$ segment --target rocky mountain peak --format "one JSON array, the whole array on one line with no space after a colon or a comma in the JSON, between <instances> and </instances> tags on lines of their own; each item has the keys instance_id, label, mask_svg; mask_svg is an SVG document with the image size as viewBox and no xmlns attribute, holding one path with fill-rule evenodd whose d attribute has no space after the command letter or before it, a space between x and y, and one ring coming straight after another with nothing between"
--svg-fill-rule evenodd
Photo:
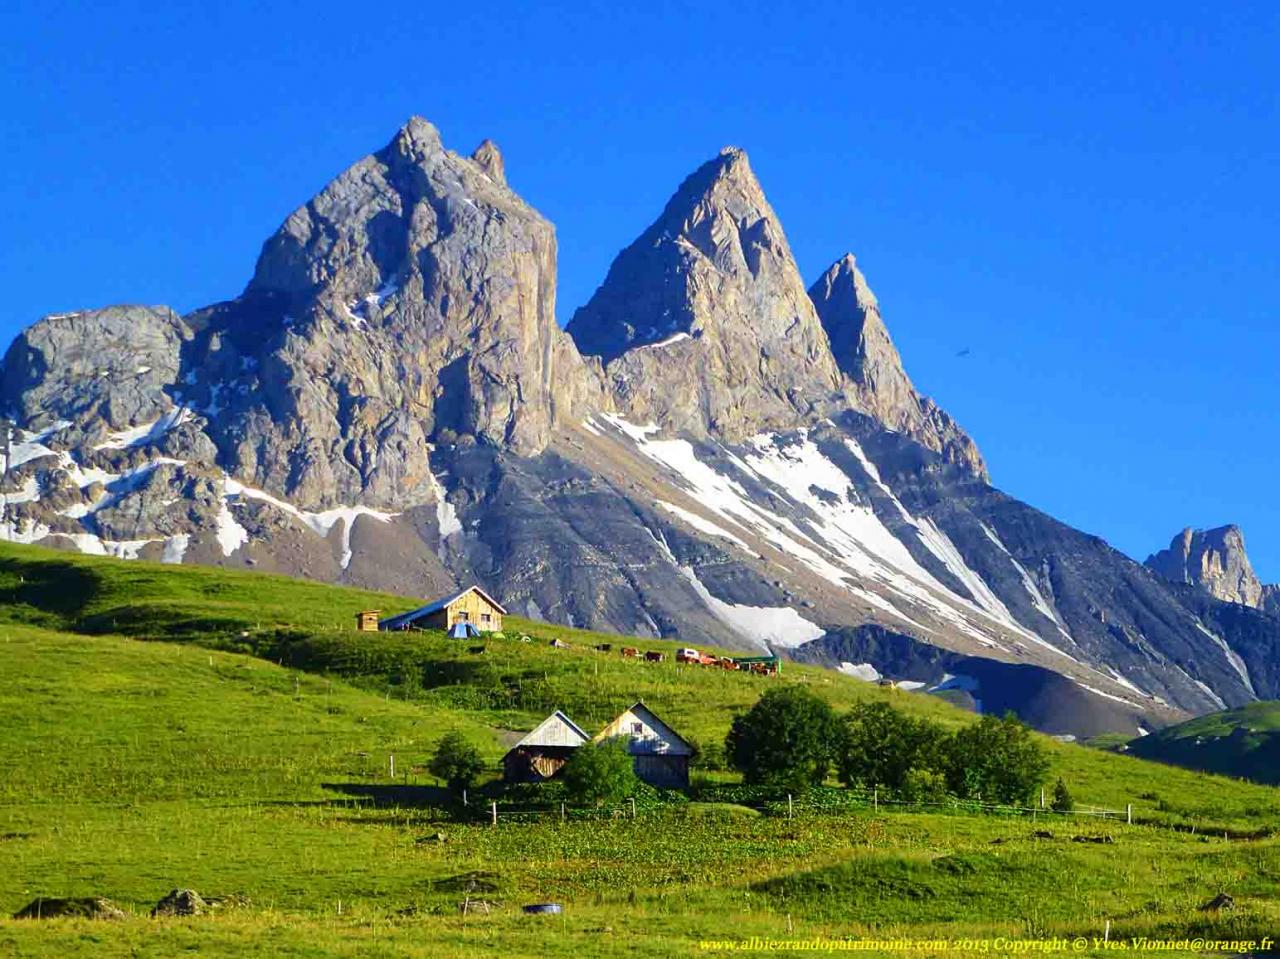
<instances>
[{"instance_id":1,"label":"rocky mountain peak","mask_svg":"<svg viewBox=\"0 0 1280 959\"><path fill-rule=\"evenodd\" d=\"M1166 579L1197 586L1220 600L1262 609L1264 598L1274 594L1274 588L1264 587L1257 577L1248 556L1242 531L1235 524L1207 530L1185 529L1173 538L1169 547L1148 557L1146 565Z\"/></svg>"},{"instance_id":2,"label":"rocky mountain peak","mask_svg":"<svg viewBox=\"0 0 1280 959\"><path fill-rule=\"evenodd\" d=\"M949 415L928 398L920 395L910 380L881 315L879 303L850 252L833 263L808 291L827 335L836 362L857 405L890 428L907 435L986 480L986 467L974 442Z\"/></svg>"},{"instance_id":3,"label":"rocky mountain peak","mask_svg":"<svg viewBox=\"0 0 1280 959\"><path fill-rule=\"evenodd\" d=\"M799 425L839 391L839 373L777 216L767 200L744 151L728 148L693 172L676 191L656 220L615 259L605 280L586 305L577 310L567 328L582 352L602 359L620 405L633 418L692 433L740 439L762 430Z\"/></svg>"},{"instance_id":4,"label":"rocky mountain peak","mask_svg":"<svg viewBox=\"0 0 1280 959\"><path fill-rule=\"evenodd\" d=\"M485 139L472 154L471 158L492 181L505 185L506 183L504 161L498 146L490 139Z\"/></svg>"}]
</instances>

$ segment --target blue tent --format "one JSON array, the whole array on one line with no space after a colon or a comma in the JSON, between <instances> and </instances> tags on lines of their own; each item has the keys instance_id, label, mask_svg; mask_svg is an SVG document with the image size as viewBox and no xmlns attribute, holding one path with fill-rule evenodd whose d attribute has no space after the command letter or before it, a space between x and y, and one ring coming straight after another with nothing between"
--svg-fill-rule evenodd
<instances>
[{"instance_id":1,"label":"blue tent","mask_svg":"<svg viewBox=\"0 0 1280 959\"><path fill-rule=\"evenodd\" d=\"M450 630L448 635L452 638L477 638L481 636L481 631L474 624L467 622L457 622Z\"/></svg>"}]
</instances>

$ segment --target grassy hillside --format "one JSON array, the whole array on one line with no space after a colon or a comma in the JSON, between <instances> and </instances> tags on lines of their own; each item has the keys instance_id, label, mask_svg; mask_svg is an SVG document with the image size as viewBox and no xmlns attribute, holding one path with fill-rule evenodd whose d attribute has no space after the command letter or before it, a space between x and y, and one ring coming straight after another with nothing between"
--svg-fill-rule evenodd
<instances>
[{"instance_id":1,"label":"grassy hillside","mask_svg":"<svg viewBox=\"0 0 1280 959\"><path fill-rule=\"evenodd\" d=\"M701 939L871 936L1093 936L1109 918L1113 935L1263 937L1279 926L1280 792L1080 747L1050 743L1054 765L1081 802L1119 808L1132 801L1139 825L1074 818L1020 818L861 808L832 813L804 809L792 820L697 803L642 813L637 820L458 822L421 766L444 731L459 728L496 761L505 731L529 728L555 705L592 728L639 697L705 745L721 740L731 718L771 683L804 683L839 706L879 696L952 725L971 720L945 703L790 664L777 679L634 661L592 651L594 635L519 621L476 656L468 643L436 637L360 635L346 625L358 607L408 608L412 601L268 577L127 563L4 546L0 555L0 912L9 915L37 895L108 896L131 912L124 922L0 920L0 955L524 956L697 954ZM151 921L146 909L178 885L250 901L206 918ZM490 914L458 914L468 882L498 904ZM559 919L525 917L518 905L551 899L567 905ZM1202 912L1196 907L1223 890L1236 898L1233 912ZM570 650L546 646L551 635L572 643ZM1113 844L1073 841L1105 835Z\"/></svg>"},{"instance_id":2,"label":"grassy hillside","mask_svg":"<svg viewBox=\"0 0 1280 959\"><path fill-rule=\"evenodd\" d=\"M1197 769L1274 785L1280 783L1280 702L1270 701L1250 704L1241 708L1205 715L1131 742L1128 749L1132 755L1193 769Z\"/></svg>"}]
</instances>

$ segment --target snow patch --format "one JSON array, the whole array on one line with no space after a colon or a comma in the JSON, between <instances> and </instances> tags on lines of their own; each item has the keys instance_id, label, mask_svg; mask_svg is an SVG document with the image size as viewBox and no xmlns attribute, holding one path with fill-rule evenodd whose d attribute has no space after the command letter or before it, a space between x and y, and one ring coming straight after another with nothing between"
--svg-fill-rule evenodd
<instances>
[{"instance_id":1,"label":"snow patch","mask_svg":"<svg viewBox=\"0 0 1280 959\"><path fill-rule=\"evenodd\" d=\"M162 416L149 423L111 433L106 441L95 446L94 450L117 449L126 449L149 444L160 438L170 430L192 419L193 413L188 407L176 406Z\"/></svg>"},{"instance_id":2,"label":"snow patch","mask_svg":"<svg viewBox=\"0 0 1280 959\"><path fill-rule=\"evenodd\" d=\"M161 562L169 564L181 564L190 543L190 536L186 534L177 534L166 540Z\"/></svg>"},{"instance_id":3,"label":"snow patch","mask_svg":"<svg viewBox=\"0 0 1280 959\"><path fill-rule=\"evenodd\" d=\"M983 711L982 700L978 698L977 694L980 690L980 682L975 678L965 674L956 674L944 673L943 678L936 684L928 689L928 693L935 693L954 690L968 692L973 699L976 712L982 715Z\"/></svg>"},{"instance_id":4,"label":"snow patch","mask_svg":"<svg viewBox=\"0 0 1280 959\"><path fill-rule=\"evenodd\" d=\"M1250 692L1256 696L1247 667L1244 661L1229 645L1224 639L1206 628L1200 621L1195 622L1196 628L1214 642L1222 651L1227 661L1240 677Z\"/></svg>"},{"instance_id":5,"label":"snow patch","mask_svg":"<svg viewBox=\"0 0 1280 959\"><path fill-rule=\"evenodd\" d=\"M1194 683L1217 705L1219 709L1227 709L1226 703L1207 685L1203 682L1197 679L1193 679Z\"/></svg>"},{"instance_id":6,"label":"snow patch","mask_svg":"<svg viewBox=\"0 0 1280 959\"><path fill-rule=\"evenodd\" d=\"M854 664L847 662L841 662L838 668L839 672L860 680L873 683L878 682L882 677L881 673L871 664Z\"/></svg>"},{"instance_id":7,"label":"snow patch","mask_svg":"<svg viewBox=\"0 0 1280 959\"><path fill-rule=\"evenodd\" d=\"M656 505L680 518L689 525L703 533L723 538L750 552L750 548L743 540L721 527L699 515L662 500L656 500Z\"/></svg>"},{"instance_id":8,"label":"snow patch","mask_svg":"<svg viewBox=\"0 0 1280 959\"><path fill-rule=\"evenodd\" d=\"M17 442L10 441L8 458L5 469L12 469L32 460L46 456L58 456L56 452L45 445L44 441L72 425L70 421L59 421L36 434L22 430L15 430L14 435L19 438Z\"/></svg>"},{"instance_id":9,"label":"snow patch","mask_svg":"<svg viewBox=\"0 0 1280 959\"><path fill-rule=\"evenodd\" d=\"M25 479L21 488L13 492L0 494L0 501L4 506L35 501L39 500L40 487L37 478L32 475Z\"/></svg>"},{"instance_id":10,"label":"snow patch","mask_svg":"<svg viewBox=\"0 0 1280 959\"><path fill-rule=\"evenodd\" d=\"M236 521L225 499L221 504L216 519L216 536L222 550L224 557L231 555L250 540L248 531Z\"/></svg>"},{"instance_id":11,"label":"snow patch","mask_svg":"<svg viewBox=\"0 0 1280 959\"><path fill-rule=\"evenodd\" d=\"M1096 695L1133 708L1140 708L1138 705L1120 696L1108 693L1078 680L1073 680L1078 686Z\"/></svg>"},{"instance_id":12,"label":"snow patch","mask_svg":"<svg viewBox=\"0 0 1280 959\"><path fill-rule=\"evenodd\" d=\"M304 511L263 491L247 486L228 476L224 480L225 493L229 497L245 497L267 502L298 519L320 537L327 538L330 532L339 521L344 523L342 544L341 567L347 569L353 556L350 543L355 520L360 516L366 516L385 523L400 514L385 512L362 506L341 506L318 512ZM233 541L234 531L229 531L224 541L222 529L222 511L219 515L219 540L223 545L224 555L229 555L248 539L248 532L235 523L244 538L236 545L228 549L228 543ZM224 502L224 511L229 515Z\"/></svg>"},{"instance_id":13,"label":"snow patch","mask_svg":"<svg viewBox=\"0 0 1280 959\"><path fill-rule=\"evenodd\" d=\"M635 349L655 349L665 347L680 341L690 339L689 333L682 331L659 341L640 345Z\"/></svg>"},{"instance_id":14,"label":"snow patch","mask_svg":"<svg viewBox=\"0 0 1280 959\"><path fill-rule=\"evenodd\" d=\"M786 647L794 647L825 635L825 630L806 620L790 607L757 607L727 603L713 596L690 567L680 567L680 571L690 583L694 590L714 615L744 637L763 645Z\"/></svg>"},{"instance_id":15,"label":"snow patch","mask_svg":"<svg viewBox=\"0 0 1280 959\"><path fill-rule=\"evenodd\" d=\"M601 418L605 420L638 443L644 444L649 436L660 431L660 427L654 424L643 426L638 426L630 423L621 417L614 414L601 414Z\"/></svg>"},{"instance_id":16,"label":"snow patch","mask_svg":"<svg viewBox=\"0 0 1280 959\"><path fill-rule=\"evenodd\" d=\"M43 539L50 534L50 526L34 521L29 518L22 518L15 520L6 519L0 523L0 539L11 542L23 544L33 544Z\"/></svg>"}]
</instances>

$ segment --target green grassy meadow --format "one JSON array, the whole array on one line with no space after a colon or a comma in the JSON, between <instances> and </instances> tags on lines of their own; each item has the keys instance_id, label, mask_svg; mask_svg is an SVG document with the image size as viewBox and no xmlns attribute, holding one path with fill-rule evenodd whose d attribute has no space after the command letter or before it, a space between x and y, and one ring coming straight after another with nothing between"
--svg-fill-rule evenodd
<instances>
[{"instance_id":1,"label":"green grassy meadow","mask_svg":"<svg viewBox=\"0 0 1280 959\"><path fill-rule=\"evenodd\" d=\"M0 915L9 916L37 896L106 896L129 913L123 921L0 919L0 956L659 956L728 954L699 943L764 939L1094 937L1111 921L1111 937L1263 939L1280 928L1280 791L1050 740L1054 768L1081 804L1120 809L1132 802L1136 821L1042 814L1035 817L893 807L798 808L794 819L709 801L664 805L619 818L458 820L445 794L423 769L436 741L450 729L462 730L496 766L506 733L528 729L556 707L592 731L638 698L703 746L709 765L695 774L708 782L732 782L714 758L734 711L748 708L770 683L804 683L839 707L881 697L954 726L971 718L937 699L875 687L838 674L788 663L778 679L622 659L615 638L511 619L504 639L453 642L440 636L357 634L351 616L359 608L408 609L416 601L259 575L121 562L4 544L0 558ZM149 907L176 886L239 899L206 917L151 919ZM563 902L561 917L524 916L522 903ZM1198 907L1222 891L1235 897L1235 909L1205 912ZM468 896L490 901L489 912L459 912ZM879 954L961 955L959 947ZM673 650L675 644L628 640L642 648ZM616 644L612 655L590 649L601 640Z\"/></svg>"}]
</instances>

